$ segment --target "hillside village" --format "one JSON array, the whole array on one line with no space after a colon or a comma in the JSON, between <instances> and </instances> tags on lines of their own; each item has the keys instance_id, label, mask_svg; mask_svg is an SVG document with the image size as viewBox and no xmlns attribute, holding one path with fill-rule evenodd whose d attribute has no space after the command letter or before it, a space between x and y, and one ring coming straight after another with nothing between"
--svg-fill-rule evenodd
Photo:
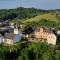
<instances>
[{"instance_id":1,"label":"hillside village","mask_svg":"<svg viewBox=\"0 0 60 60\"><path fill-rule=\"evenodd\" d=\"M28 39L28 41L33 42L45 42L45 41L49 44L57 45L56 44L58 37L57 39L57 35L60 35L60 29L56 29L60 27L59 18L60 18L58 12L54 11L53 13L51 12L42 10L41 12L45 12L44 13L34 16L35 13L33 12L34 13L33 16L34 17L27 18L23 20L22 18L21 20L18 18L13 20L13 22L11 21L10 23L9 20L4 21L0 21L0 44L3 44L1 43L5 44L12 45L21 40L21 38ZM17 22L14 21L18 20L17 21ZM20 9L22 9L21 7ZM32 10L34 11L34 9ZM48 12L50 13L47 13ZM20 24L21 23L23 24ZM28 27L25 27L26 26ZM41 27L38 27L39 26Z\"/></svg>"},{"instance_id":2,"label":"hillside village","mask_svg":"<svg viewBox=\"0 0 60 60\"><path fill-rule=\"evenodd\" d=\"M19 8L13 9L9 9L3 10L5 9L0 10L0 60L60 60L60 9L58 10L43 10L32 8L25 8L21 7Z\"/></svg>"},{"instance_id":3,"label":"hillside village","mask_svg":"<svg viewBox=\"0 0 60 60\"><path fill-rule=\"evenodd\" d=\"M49 44L56 45L57 38L57 34L59 34L59 30L54 29L54 28L40 27L36 27L32 26L28 27L22 27L22 26L17 24L17 23L10 22L9 21L8 26L6 22L5 27L0 28L0 45L1 43L5 44L12 45L21 40L21 38L24 38L29 40L27 41L34 42L47 42Z\"/></svg>"},{"instance_id":4,"label":"hillside village","mask_svg":"<svg viewBox=\"0 0 60 60\"><path fill-rule=\"evenodd\" d=\"M5 27L0 28L0 43L6 44L10 45L15 43L20 40L21 34L20 33L20 29L18 25L19 24L13 23L8 23L8 26L7 24L6 22ZM6 27L6 25L7 25L7 26Z\"/></svg>"}]
</instances>

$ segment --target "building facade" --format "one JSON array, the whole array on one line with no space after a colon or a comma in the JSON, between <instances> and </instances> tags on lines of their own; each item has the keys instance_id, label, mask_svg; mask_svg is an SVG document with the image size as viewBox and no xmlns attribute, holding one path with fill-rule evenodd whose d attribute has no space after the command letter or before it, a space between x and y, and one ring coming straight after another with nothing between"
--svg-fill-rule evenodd
<instances>
[{"instance_id":1,"label":"building facade","mask_svg":"<svg viewBox=\"0 0 60 60\"><path fill-rule=\"evenodd\" d=\"M45 41L49 44L56 45L57 36L56 38L56 36L50 29L41 27L41 28L36 29L31 35L30 33L28 38L33 38L28 40L31 41L31 40L34 41L43 41L41 42Z\"/></svg>"},{"instance_id":2,"label":"building facade","mask_svg":"<svg viewBox=\"0 0 60 60\"><path fill-rule=\"evenodd\" d=\"M0 44L3 43L4 43L4 38L0 33Z\"/></svg>"}]
</instances>

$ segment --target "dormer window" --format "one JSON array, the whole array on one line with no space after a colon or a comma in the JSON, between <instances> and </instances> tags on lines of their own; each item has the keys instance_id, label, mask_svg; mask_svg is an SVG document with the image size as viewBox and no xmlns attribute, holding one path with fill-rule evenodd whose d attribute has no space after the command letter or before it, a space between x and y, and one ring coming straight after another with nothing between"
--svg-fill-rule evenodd
<instances>
[{"instance_id":1,"label":"dormer window","mask_svg":"<svg viewBox=\"0 0 60 60\"><path fill-rule=\"evenodd\" d=\"M43 32L43 28L40 28L40 32Z\"/></svg>"}]
</instances>

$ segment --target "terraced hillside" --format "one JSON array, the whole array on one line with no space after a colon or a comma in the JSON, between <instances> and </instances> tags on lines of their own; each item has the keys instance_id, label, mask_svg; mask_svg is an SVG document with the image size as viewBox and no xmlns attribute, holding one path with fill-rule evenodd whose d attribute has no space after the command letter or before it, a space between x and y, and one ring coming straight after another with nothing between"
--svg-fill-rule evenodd
<instances>
[{"instance_id":1,"label":"terraced hillside","mask_svg":"<svg viewBox=\"0 0 60 60\"><path fill-rule=\"evenodd\" d=\"M23 20L19 20L19 19L13 21L16 21L24 26L33 25L44 25L44 26L46 25L50 25L60 27L60 18L54 13L44 13L46 14L39 15L35 17L28 19L28 18Z\"/></svg>"},{"instance_id":2,"label":"terraced hillside","mask_svg":"<svg viewBox=\"0 0 60 60\"><path fill-rule=\"evenodd\" d=\"M54 21L58 23L59 22L60 22L60 19L59 21L57 17L56 14L49 13L45 13L47 14L44 14L37 16L33 18L27 19L23 21L22 20L23 25L27 25L31 23L35 24L34 23L34 22L38 22L42 20Z\"/></svg>"}]
</instances>

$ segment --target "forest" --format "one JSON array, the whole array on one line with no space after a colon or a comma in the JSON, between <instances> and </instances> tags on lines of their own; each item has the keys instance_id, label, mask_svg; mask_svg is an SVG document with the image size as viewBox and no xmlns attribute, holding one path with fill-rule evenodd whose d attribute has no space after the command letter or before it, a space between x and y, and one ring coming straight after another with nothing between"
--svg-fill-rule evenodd
<instances>
[{"instance_id":1,"label":"forest","mask_svg":"<svg viewBox=\"0 0 60 60\"><path fill-rule=\"evenodd\" d=\"M30 8L18 7L19 8L11 9L0 9L0 21L11 20L16 18L23 19L34 17L41 14L46 12L46 10L43 10L34 8Z\"/></svg>"}]
</instances>

